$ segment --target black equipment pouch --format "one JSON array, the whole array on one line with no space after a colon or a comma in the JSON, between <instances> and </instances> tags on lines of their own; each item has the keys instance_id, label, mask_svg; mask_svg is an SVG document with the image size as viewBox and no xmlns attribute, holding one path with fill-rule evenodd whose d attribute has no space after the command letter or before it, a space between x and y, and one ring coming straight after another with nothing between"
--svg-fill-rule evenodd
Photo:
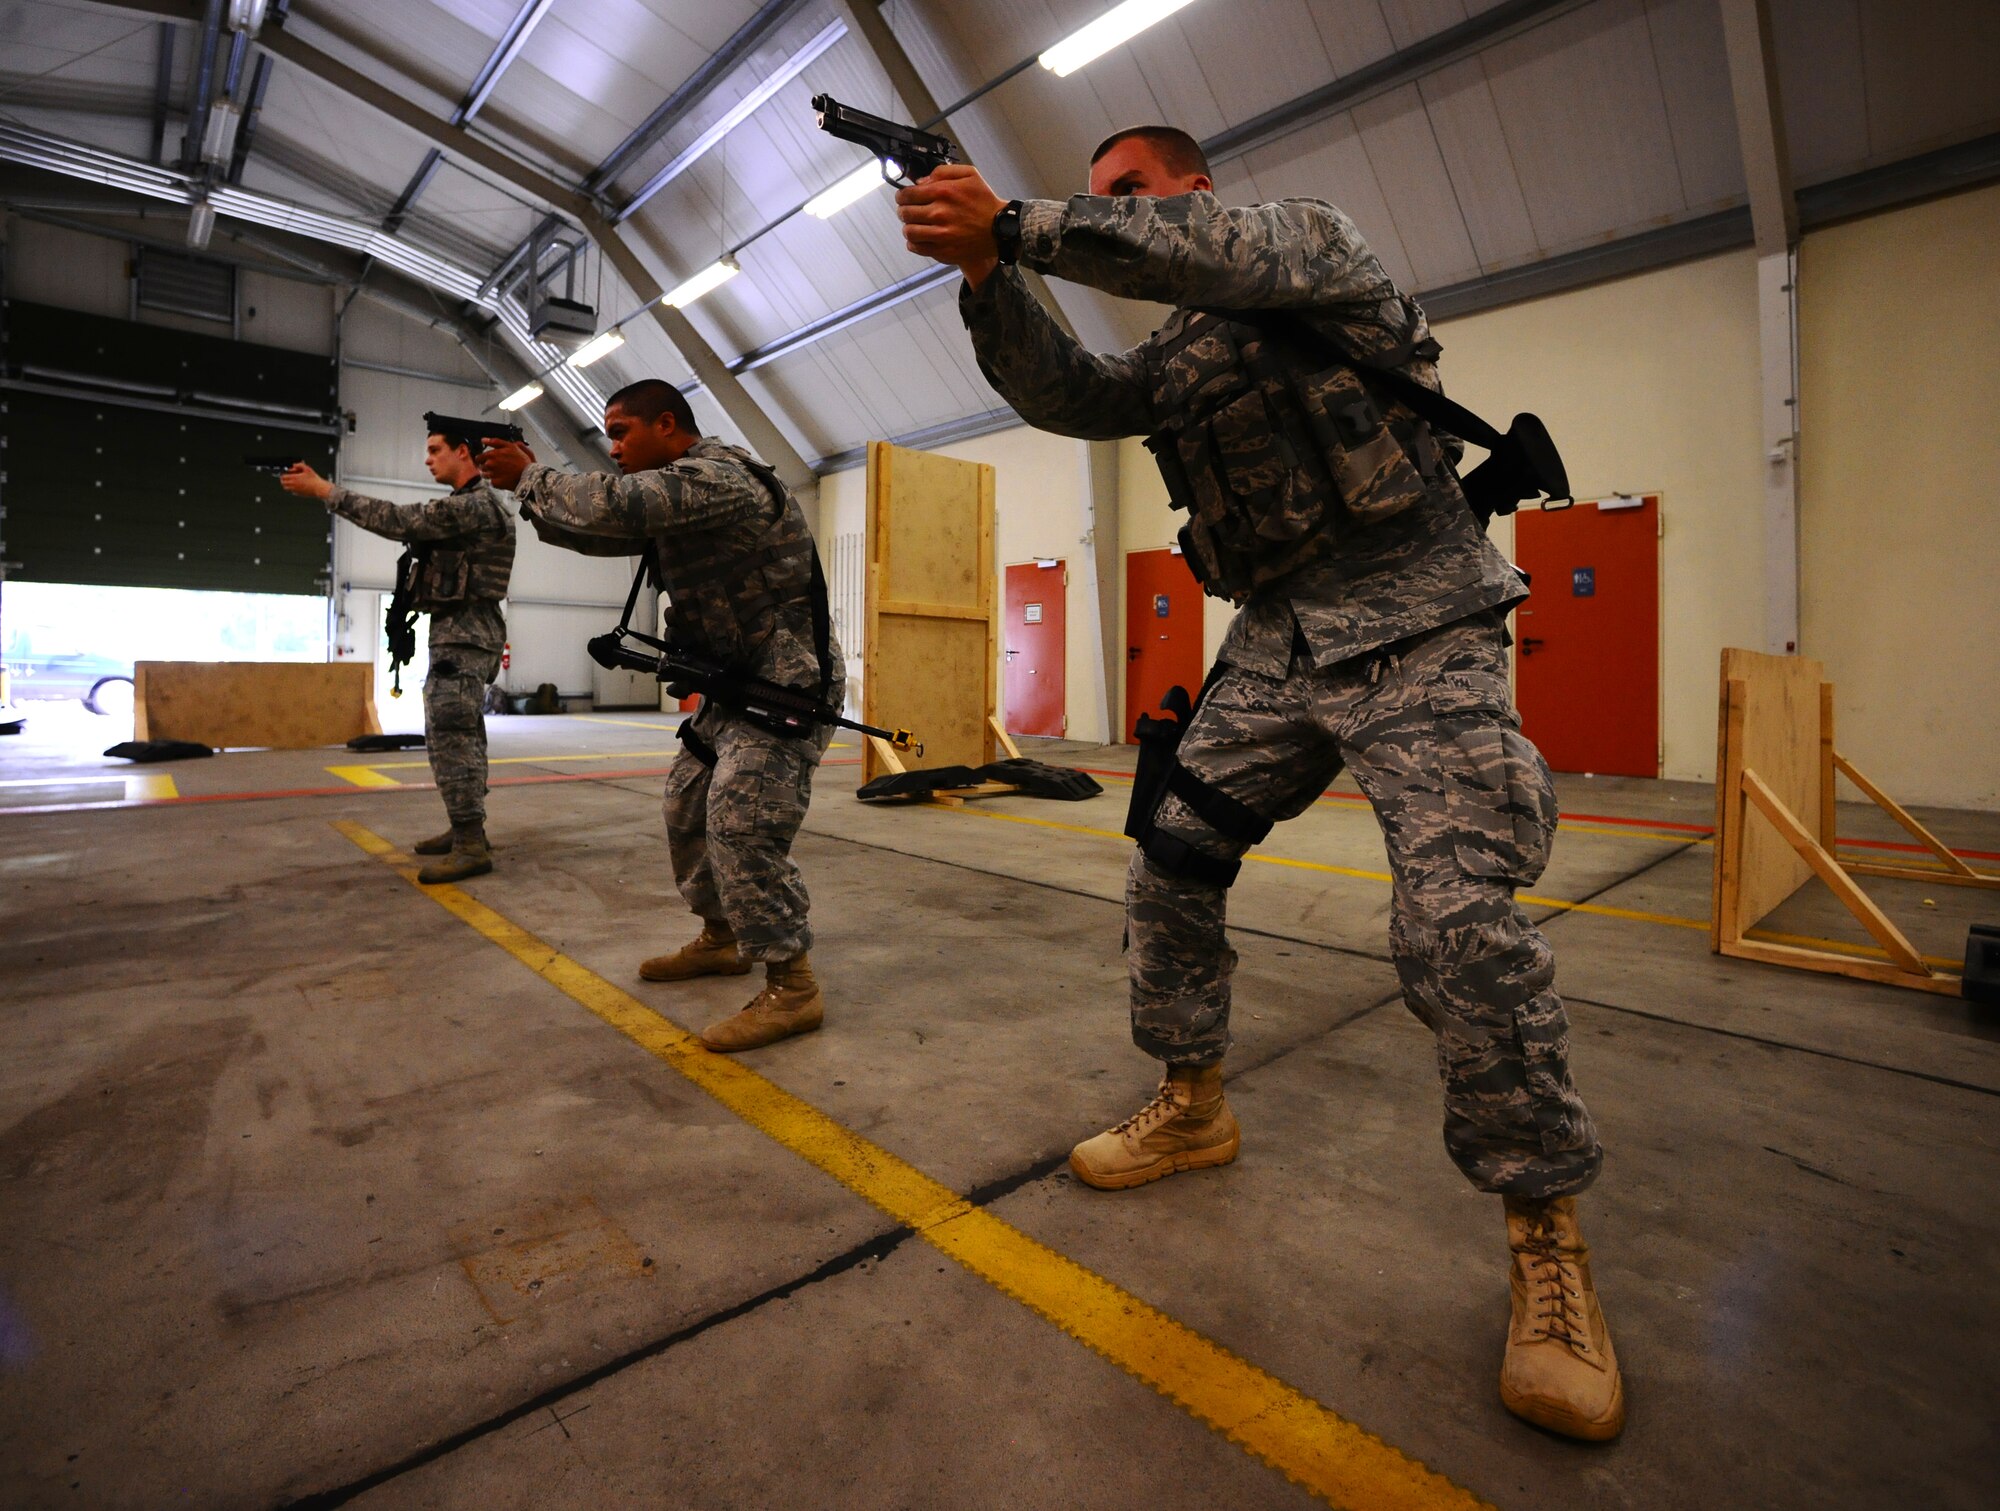
<instances>
[{"instance_id":1,"label":"black equipment pouch","mask_svg":"<svg viewBox=\"0 0 2000 1511\"><path fill-rule=\"evenodd\" d=\"M467 601L471 572L470 554L462 548L433 545L420 553L414 605L421 611L432 613L461 606Z\"/></svg>"},{"instance_id":2,"label":"black equipment pouch","mask_svg":"<svg viewBox=\"0 0 2000 1511\"><path fill-rule=\"evenodd\" d=\"M406 548L398 560L395 573L395 585L385 613L385 633L392 678L392 697L401 697L400 672L415 656L415 623L420 611L417 606L420 579L424 573L429 548L412 545Z\"/></svg>"},{"instance_id":3,"label":"black equipment pouch","mask_svg":"<svg viewBox=\"0 0 2000 1511\"><path fill-rule=\"evenodd\" d=\"M1544 423L1534 414L1517 414L1504 434L1473 412L1400 370L1399 362L1378 363L1358 355L1314 323L1291 311L1214 309L1206 312L1251 325L1285 338L1328 362L1346 364L1363 383L1394 399L1434 430L1488 450L1489 457L1459 479L1461 488L1482 530L1495 514L1513 514L1522 502L1545 497L1549 508L1568 507L1573 501L1563 461ZM1433 361L1440 348L1428 339L1407 354ZM1421 471L1430 457L1413 457Z\"/></svg>"}]
</instances>

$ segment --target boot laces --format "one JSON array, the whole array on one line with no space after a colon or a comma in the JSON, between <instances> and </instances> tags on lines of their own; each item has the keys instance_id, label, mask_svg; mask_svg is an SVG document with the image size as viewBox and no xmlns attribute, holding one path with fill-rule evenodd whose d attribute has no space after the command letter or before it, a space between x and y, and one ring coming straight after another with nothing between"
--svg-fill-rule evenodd
<instances>
[{"instance_id":1,"label":"boot laces","mask_svg":"<svg viewBox=\"0 0 2000 1511\"><path fill-rule=\"evenodd\" d=\"M1163 1078L1153 1098L1135 1113L1115 1126L1111 1131L1121 1134L1137 1130L1142 1136L1187 1109L1174 1096L1174 1083L1169 1075Z\"/></svg>"},{"instance_id":2,"label":"boot laces","mask_svg":"<svg viewBox=\"0 0 2000 1511\"><path fill-rule=\"evenodd\" d=\"M1583 1303L1581 1275L1573 1257L1560 1249L1557 1229L1553 1219L1542 1213L1533 1217L1523 1247L1529 1282L1531 1337L1560 1343L1582 1358L1592 1353Z\"/></svg>"}]
</instances>

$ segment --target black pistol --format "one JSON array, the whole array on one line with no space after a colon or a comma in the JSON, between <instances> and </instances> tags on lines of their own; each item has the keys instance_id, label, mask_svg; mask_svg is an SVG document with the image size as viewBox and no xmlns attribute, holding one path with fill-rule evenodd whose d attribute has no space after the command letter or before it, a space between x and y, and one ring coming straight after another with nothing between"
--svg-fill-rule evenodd
<instances>
[{"instance_id":1,"label":"black pistol","mask_svg":"<svg viewBox=\"0 0 2000 1511\"><path fill-rule=\"evenodd\" d=\"M525 434L519 426L497 420L471 419L432 412L425 412L426 435L437 434L456 444L461 442L469 446L475 456L482 452L486 439L502 439L517 443L525 443Z\"/></svg>"},{"instance_id":2,"label":"black pistol","mask_svg":"<svg viewBox=\"0 0 2000 1511\"><path fill-rule=\"evenodd\" d=\"M919 181L943 164L959 161L954 144L946 138L845 106L827 94L819 94L811 102L821 129L834 137L861 145L880 159L885 179L894 184L910 184Z\"/></svg>"},{"instance_id":3,"label":"black pistol","mask_svg":"<svg viewBox=\"0 0 2000 1511\"><path fill-rule=\"evenodd\" d=\"M302 459L293 455L260 454L243 456L243 464L253 470L273 474L282 474L288 471Z\"/></svg>"}]
</instances>

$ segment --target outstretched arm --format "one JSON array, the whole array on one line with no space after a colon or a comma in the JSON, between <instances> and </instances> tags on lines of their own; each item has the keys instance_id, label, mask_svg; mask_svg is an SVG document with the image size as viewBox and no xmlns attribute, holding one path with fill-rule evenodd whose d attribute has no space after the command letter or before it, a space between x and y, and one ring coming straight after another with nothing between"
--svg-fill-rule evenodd
<instances>
[{"instance_id":1,"label":"outstretched arm","mask_svg":"<svg viewBox=\"0 0 2000 1511\"><path fill-rule=\"evenodd\" d=\"M1350 219L1331 205L1311 200L1289 200L1238 208L1226 207L1209 191L1166 197L1110 197L1079 195L1066 201L1028 201L1022 209L1021 265L1121 296L1182 306L1239 308L1316 307L1377 301L1394 294L1391 280Z\"/></svg>"},{"instance_id":2,"label":"outstretched arm","mask_svg":"<svg viewBox=\"0 0 2000 1511\"><path fill-rule=\"evenodd\" d=\"M544 464L528 466L514 489L526 513L570 533L636 542L688 528L709 528L772 510L776 502L754 475L742 467L713 459L686 458L665 468L624 475L605 473L566 474Z\"/></svg>"},{"instance_id":3,"label":"outstretched arm","mask_svg":"<svg viewBox=\"0 0 2000 1511\"><path fill-rule=\"evenodd\" d=\"M1144 361L1138 350L1118 355L1090 353L1061 327L1015 270L1002 268L974 287L969 282L961 289L960 312L971 334L982 373L1030 425L1056 433L1088 439L1106 439L1146 433L1153 428Z\"/></svg>"},{"instance_id":4,"label":"outstretched arm","mask_svg":"<svg viewBox=\"0 0 2000 1511\"><path fill-rule=\"evenodd\" d=\"M494 500L483 490L452 494L413 504L398 504L332 486L321 496L329 511L346 518L370 532L396 541L421 543L471 535L492 524Z\"/></svg>"}]
</instances>

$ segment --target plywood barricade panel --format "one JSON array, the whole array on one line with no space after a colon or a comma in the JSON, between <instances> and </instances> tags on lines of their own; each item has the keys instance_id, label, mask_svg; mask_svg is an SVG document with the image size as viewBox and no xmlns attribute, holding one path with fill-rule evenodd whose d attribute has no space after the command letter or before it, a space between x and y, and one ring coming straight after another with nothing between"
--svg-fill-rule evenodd
<instances>
[{"instance_id":1,"label":"plywood barricade panel","mask_svg":"<svg viewBox=\"0 0 2000 1511\"><path fill-rule=\"evenodd\" d=\"M869 446L866 526L866 626L863 697L865 723L911 727L924 748L919 762L899 762L881 741L870 738L863 747L863 781L908 766L986 765L995 758L997 596L994 557L994 470L987 466L876 442Z\"/></svg>"},{"instance_id":2,"label":"plywood barricade panel","mask_svg":"<svg viewBox=\"0 0 2000 1511\"><path fill-rule=\"evenodd\" d=\"M2000 876L1976 871L1839 754L1834 735L1832 687L1818 662L1729 648L1722 654L1716 839L1714 854L1711 942L1716 953L1954 995L1960 993L1960 977L1935 971L1853 878L1858 875L1886 876L1957 885L2000 887ZM1748 938L1758 923L1814 875L1821 879L1875 940L1885 960L1860 959L1829 951ZM1930 850L1943 868L1871 862L1850 865L1837 858L1836 789L1842 774Z\"/></svg>"},{"instance_id":3,"label":"plywood barricade panel","mask_svg":"<svg viewBox=\"0 0 2000 1511\"><path fill-rule=\"evenodd\" d=\"M306 748L343 743L357 735L382 732L373 700L373 666L365 663L139 662L135 666L134 738L176 738L222 747Z\"/></svg>"}]
</instances>

